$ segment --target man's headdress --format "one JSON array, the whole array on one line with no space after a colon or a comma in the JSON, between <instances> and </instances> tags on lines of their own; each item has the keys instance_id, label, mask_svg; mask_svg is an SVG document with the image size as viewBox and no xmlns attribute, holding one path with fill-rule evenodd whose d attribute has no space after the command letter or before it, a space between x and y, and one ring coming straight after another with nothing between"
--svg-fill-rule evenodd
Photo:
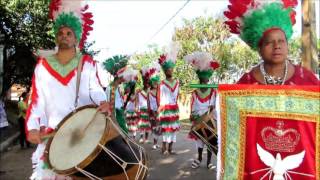
<instances>
[{"instance_id":1,"label":"man's headdress","mask_svg":"<svg viewBox=\"0 0 320 180\"><path fill-rule=\"evenodd\" d=\"M192 65L196 72L199 78L207 78L209 79L212 75L214 70L218 68L219 67L219 63L215 60L213 59L212 55L206 52L199 52L197 51L184 57L184 60L188 63Z\"/></svg>"},{"instance_id":2,"label":"man's headdress","mask_svg":"<svg viewBox=\"0 0 320 180\"><path fill-rule=\"evenodd\" d=\"M92 26L94 21L92 20L93 16L91 12L87 12L88 8L88 5L84 5L83 7L80 0L53 0L50 2L49 9L49 18L53 20L54 24L53 28L54 30L54 34L56 35L60 28L64 26L71 28L74 32L77 40L78 40L79 44L79 48L82 49L89 33L89 31L93 30Z\"/></svg>"},{"instance_id":3,"label":"man's headdress","mask_svg":"<svg viewBox=\"0 0 320 180\"><path fill-rule=\"evenodd\" d=\"M170 68L174 68L175 66L176 61L177 57L180 47L180 45L176 42L172 43L171 44L166 50L166 53L161 55L158 60L159 63L163 69L164 70L166 70Z\"/></svg>"}]
</instances>

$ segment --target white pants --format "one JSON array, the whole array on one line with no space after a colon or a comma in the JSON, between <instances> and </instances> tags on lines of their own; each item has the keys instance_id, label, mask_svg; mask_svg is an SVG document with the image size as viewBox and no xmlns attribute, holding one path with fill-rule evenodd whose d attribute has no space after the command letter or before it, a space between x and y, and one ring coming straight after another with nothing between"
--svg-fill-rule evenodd
<instances>
[{"instance_id":1,"label":"white pants","mask_svg":"<svg viewBox=\"0 0 320 180\"><path fill-rule=\"evenodd\" d=\"M176 142L176 132L168 134L164 134L162 135L163 137L163 142L171 143L172 142Z\"/></svg>"}]
</instances>

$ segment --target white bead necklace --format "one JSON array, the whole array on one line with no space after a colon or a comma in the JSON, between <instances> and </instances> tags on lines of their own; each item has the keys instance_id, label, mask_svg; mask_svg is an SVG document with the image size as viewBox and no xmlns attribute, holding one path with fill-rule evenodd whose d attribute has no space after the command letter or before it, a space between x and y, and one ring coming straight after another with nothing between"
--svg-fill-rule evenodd
<instances>
[{"instance_id":1,"label":"white bead necklace","mask_svg":"<svg viewBox=\"0 0 320 180\"><path fill-rule=\"evenodd\" d=\"M287 77L288 69L288 61L286 60L285 64L284 77L278 77L272 76L266 73L264 66L264 62L261 62L260 65L260 70L264 78L264 83L267 84L280 85L284 85L285 81Z\"/></svg>"}]
</instances>

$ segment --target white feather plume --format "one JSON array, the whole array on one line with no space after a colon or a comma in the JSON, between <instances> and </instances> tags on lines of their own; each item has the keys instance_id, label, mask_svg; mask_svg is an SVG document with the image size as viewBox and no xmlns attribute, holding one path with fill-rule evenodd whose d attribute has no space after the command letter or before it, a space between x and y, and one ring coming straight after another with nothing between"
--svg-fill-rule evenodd
<instances>
[{"instance_id":1,"label":"white feather plume","mask_svg":"<svg viewBox=\"0 0 320 180\"><path fill-rule=\"evenodd\" d=\"M169 60L173 62L174 63L175 63L178 55L178 53L181 47L179 43L177 42L171 42L169 46L166 49L166 58L167 62Z\"/></svg>"},{"instance_id":2,"label":"white feather plume","mask_svg":"<svg viewBox=\"0 0 320 180\"><path fill-rule=\"evenodd\" d=\"M122 72L122 73L118 75L119 77L123 78L125 82L128 82L136 80L138 73L138 71L133 69L134 68L128 67Z\"/></svg>"},{"instance_id":3,"label":"white feather plume","mask_svg":"<svg viewBox=\"0 0 320 180\"><path fill-rule=\"evenodd\" d=\"M80 21L82 17L81 10L83 6L82 5L82 1L80 0L61 0L61 3L59 7L59 10L53 12L53 16L54 20L61 14L64 13L68 13L73 12L75 16L79 17Z\"/></svg>"},{"instance_id":4,"label":"white feather plume","mask_svg":"<svg viewBox=\"0 0 320 180\"><path fill-rule=\"evenodd\" d=\"M210 63L213 61L213 58L211 54L206 52L202 52L196 51L197 52L193 52L193 53L186 56L184 58L185 61L190 64L197 70L204 71L202 70L207 70L211 69Z\"/></svg>"}]
</instances>

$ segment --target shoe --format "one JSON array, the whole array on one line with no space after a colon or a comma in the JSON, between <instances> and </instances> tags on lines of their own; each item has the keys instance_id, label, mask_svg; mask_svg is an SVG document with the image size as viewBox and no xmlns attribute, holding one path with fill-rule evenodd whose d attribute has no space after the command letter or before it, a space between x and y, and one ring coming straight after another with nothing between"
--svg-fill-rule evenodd
<instances>
[{"instance_id":1,"label":"shoe","mask_svg":"<svg viewBox=\"0 0 320 180\"><path fill-rule=\"evenodd\" d=\"M152 148L154 150L158 149L157 148L157 145L153 145Z\"/></svg>"},{"instance_id":2,"label":"shoe","mask_svg":"<svg viewBox=\"0 0 320 180\"><path fill-rule=\"evenodd\" d=\"M200 161L196 159L196 161L195 159L191 165L191 168L194 169L196 169L200 167L200 165L201 161Z\"/></svg>"},{"instance_id":3,"label":"shoe","mask_svg":"<svg viewBox=\"0 0 320 180\"><path fill-rule=\"evenodd\" d=\"M208 170L212 170L216 168L216 166L215 166L211 163L207 165Z\"/></svg>"},{"instance_id":4,"label":"shoe","mask_svg":"<svg viewBox=\"0 0 320 180\"><path fill-rule=\"evenodd\" d=\"M162 153L162 154L167 156L168 154L169 156L169 152L167 150L163 152Z\"/></svg>"}]
</instances>

